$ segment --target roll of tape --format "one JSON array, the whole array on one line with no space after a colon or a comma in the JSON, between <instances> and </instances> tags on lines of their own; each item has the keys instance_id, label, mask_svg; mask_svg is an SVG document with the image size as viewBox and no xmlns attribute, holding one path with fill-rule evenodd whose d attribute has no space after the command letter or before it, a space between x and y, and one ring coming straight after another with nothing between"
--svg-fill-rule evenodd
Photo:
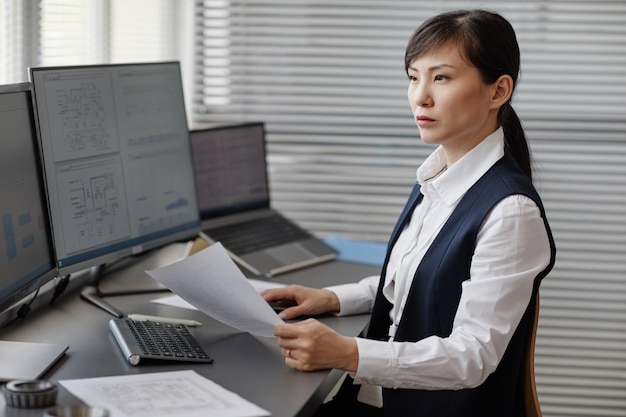
<instances>
[{"instance_id":1,"label":"roll of tape","mask_svg":"<svg viewBox=\"0 0 626 417\"><path fill-rule=\"evenodd\" d=\"M58 393L58 387L54 384L48 381L42 380L14 380L6 383L1 389L3 395L8 406L18 408L42 408L55 404Z\"/></svg>"}]
</instances>

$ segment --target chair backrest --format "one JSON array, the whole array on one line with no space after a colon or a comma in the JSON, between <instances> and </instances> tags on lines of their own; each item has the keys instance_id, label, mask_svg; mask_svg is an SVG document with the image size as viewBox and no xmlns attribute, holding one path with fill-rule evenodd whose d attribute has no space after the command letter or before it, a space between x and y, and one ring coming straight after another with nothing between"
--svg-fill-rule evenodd
<instances>
[{"instance_id":1,"label":"chair backrest","mask_svg":"<svg viewBox=\"0 0 626 417\"><path fill-rule=\"evenodd\" d=\"M538 325L540 300L539 299L539 294L537 293L535 306L534 309L533 320L524 359L524 363L522 371L522 379L524 399L527 417L542 417L542 414L536 388L534 360L535 352L535 344Z\"/></svg>"}]
</instances>

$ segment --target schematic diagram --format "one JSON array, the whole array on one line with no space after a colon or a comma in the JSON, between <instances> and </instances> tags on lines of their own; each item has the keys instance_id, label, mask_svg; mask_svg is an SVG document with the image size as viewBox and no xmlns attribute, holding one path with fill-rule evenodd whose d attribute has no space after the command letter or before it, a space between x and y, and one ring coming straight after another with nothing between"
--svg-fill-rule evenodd
<instances>
[{"instance_id":1,"label":"schematic diagram","mask_svg":"<svg viewBox=\"0 0 626 417\"><path fill-rule=\"evenodd\" d=\"M129 234L129 229L127 209L123 195L124 191L120 172L115 163L107 166L94 166L66 172L59 177L62 188L62 194L59 198L67 198L71 209L66 213L62 213L64 223L68 223L72 227L64 227L64 230L73 230L73 235L65 235L65 244L68 254L75 248L93 247L121 239Z\"/></svg>"},{"instance_id":2,"label":"schematic diagram","mask_svg":"<svg viewBox=\"0 0 626 417\"><path fill-rule=\"evenodd\" d=\"M119 144L111 78L107 76L97 74L93 76L86 77L80 74L75 74L62 77L52 77L45 86L45 95L46 105L40 107L44 121L42 129L50 140L55 163L83 158L101 156L119 151Z\"/></svg>"},{"instance_id":3,"label":"schematic diagram","mask_svg":"<svg viewBox=\"0 0 626 417\"><path fill-rule=\"evenodd\" d=\"M70 153L92 150L97 152L110 149L111 133L108 131L101 90L93 82L87 81L79 88L63 89L57 90L57 100L59 112L65 132L65 150Z\"/></svg>"}]
</instances>

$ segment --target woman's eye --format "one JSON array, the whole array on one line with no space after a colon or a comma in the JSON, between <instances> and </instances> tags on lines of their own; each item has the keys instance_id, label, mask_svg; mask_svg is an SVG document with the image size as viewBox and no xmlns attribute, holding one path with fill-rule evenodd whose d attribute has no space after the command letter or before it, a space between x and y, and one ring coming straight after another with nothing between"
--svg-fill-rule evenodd
<instances>
[{"instance_id":1,"label":"woman's eye","mask_svg":"<svg viewBox=\"0 0 626 417\"><path fill-rule=\"evenodd\" d=\"M447 80L448 78L447 76L443 75L436 75L434 78L435 81L440 81Z\"/></svg>"}]
</instances>

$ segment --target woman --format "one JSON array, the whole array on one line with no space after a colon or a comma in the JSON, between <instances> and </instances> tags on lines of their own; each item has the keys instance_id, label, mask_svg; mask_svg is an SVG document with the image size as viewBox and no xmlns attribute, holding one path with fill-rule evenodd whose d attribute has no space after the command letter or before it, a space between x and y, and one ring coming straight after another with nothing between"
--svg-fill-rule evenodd
<instances>
[{"instance_id":1,"label":"woman","mask_svg":"<svg viewBox=\"0 0 626 417\"><path fill-rule=\"evenodd\" d=\"M423 142L439 146L417 169L417 183L391 237L381 276L366 278L359 283L320 289L291 286L262 293L267 301L296 301L296 305L285 309L281 314L284 319L330 312L344 315L372 311L367 339L341 336L315 319L279 325L274 330L288 366L305 371L332 367L348 371L357 383L382 387L382 407L386 416L510 416L525 415L518 382L534 299L540 283L554 265L555 247L541 201L532 184L530 158L524 132L510 102L519 71L519 49L513 28L503 17L491 12L478 10L443 13L426 21L415 31L406 48L405 67L409 80L408 99Z\"/></svg>"}]
</instances>

